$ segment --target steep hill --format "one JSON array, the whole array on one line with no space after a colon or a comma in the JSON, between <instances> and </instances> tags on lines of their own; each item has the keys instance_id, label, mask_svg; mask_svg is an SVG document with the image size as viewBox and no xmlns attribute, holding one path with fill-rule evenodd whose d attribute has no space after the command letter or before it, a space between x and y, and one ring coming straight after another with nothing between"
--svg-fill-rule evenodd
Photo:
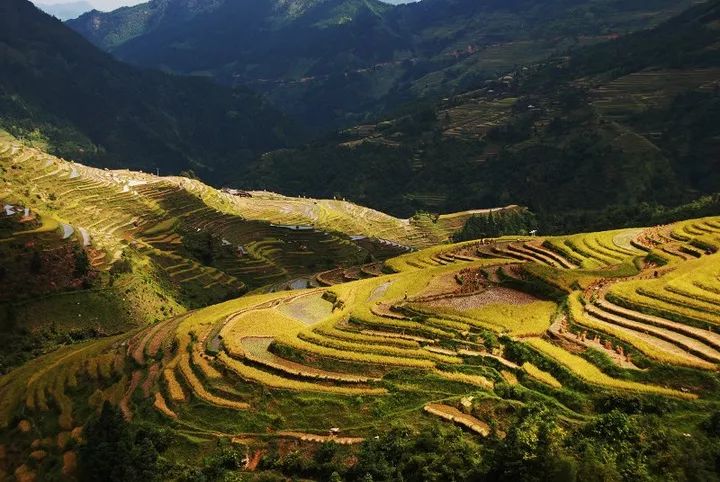
<instances>
[{"instance_id":1,"label":"steep hill","mask_svg":"<svg viewBox=\"0 0 720 482\"><path fill-rule=\"evenodd\" d=\"M372 124L360 125L305 148L268 153L238 183L252 188L252 180L280 192L320 195L336 193L389 212L404 214L419 210L444 211L515 202L526 205L539 215L541 229L546 232L604 228L626 222L633 224L704 195L720 192L718 97L720 90L720 31L717 27L718 1L696 7L652 30L577 50L539 64L529 64L485 84L482 88L450 97L439 103L408 108L401 116ZM304 175L302 168L321 175Z\"/></svg>"},{"instance_id":2,"label":"steep hill","mask_svg":"<svg viewBox=\"0 0 720 482\"><path fill-rule=\"evenodd\" d=\"M14 133L33 140L57 154L106 166L121 166L175 172L190 168L209 176L218 170L228 170L268 148L283 146L290 129L284 117L268 106L260 98L246 90L221 87L204 80L183 78L132 68L115 60L97 49L59 21L43 13L26 0L6 0L0 6L0 68L3 73L0 79L0 125Z\"/></svg>"},{"instance_id":3,"label":"steep hill","mask_svg":"<svg viewBox=\"0 0 720 482\"><path fill-rule=\"evenodd\" d=\"M622 33L654 24L692 3L662 0L619 2L609 0L484 2L465 0L432 0L391 7L375 0L319 0L292 2L275 0L219 1L204 5L178 0L154 0L148 3L106 14L93 12L67 23L84 36L124 60L144 66L161 68L181 73L210 76L223 83L245 85L265 93L280 108L315 126L346 125L420 97L436 96L474 85L521 62L536 60L574 44L594 42L616 32Z\"/></svg>"},{"instance_id":4,"label":"steep hill","mask_svg":"<svg viewBox=\"0 0 720 482\"><path fill-rule=\"evenodd\" d=\"M617 480L663 480L670 474L702 474L704 480L714 479L720 337L716 332L720 319L720 220L719 216L648 228L637 228L554 237L510 237L431 247L385 261L386 272L315 288L244 296L121 334L65 347L29 362L0 378L0 468L6 473L49 479L61 471L67 476L91 470L118 473L140 471L174 481L199 473L268 478L282 476L324 480L334 473L346 480L397 480L421 471L443 480L533 480L522 475L543 468L551 472L625 474ZM120 445L142 439L142 457L121 449L123 464L119 469L95 448ZM550 437L553 452L527 433ZM608 460L601 464L589 447L601 451ZM537 453L538 460L516 454ZM481 460L479 454L503 454Z\"/></svg>"},{"instance_id":5,"label":"steep hill","mask_svg":"<svg viewBox=\"0 0 720 482\"><path fill-rule=\"evenodd\" d=\"M65 161L24 145L4 133L0 138L0 201L6 212L0 215L0 255L3 260L0 273L0 328L18 339L0 358L0 371L53 344L115 333L236 296L251 290L271 290L319 285L335 279L359 279L378 272L382 260L410 250L444 242L462 229L467 219L489 215L489 210L457 213L437 218L426 216L403 220L344 201L289 198L266 192L239 193L218 191L198 181L177 177L158 177L138 172L103 170ZM518 206L494 211L493 215L510 212L524 213Z\"/></svg>"},{"instance_id":6,"label":"steep hill","mask_svg":"<svg viewBox=\"0 0 720 482\"><path fill-rule=\"evenodd\" d=\"M223 0L206 1L200 2L193 0L159 0L148 3L144 3L129 7L123 7L110 12L104 12L97 10L88 11L81 18L66 23L75 29L82 25L86 27L81 31L85 37L96 45L104 49L112 49L138 36L153 30L166 23L182 23L192 18L196 15L212 11L222 4Z\"/></svg>"}]
</instances>

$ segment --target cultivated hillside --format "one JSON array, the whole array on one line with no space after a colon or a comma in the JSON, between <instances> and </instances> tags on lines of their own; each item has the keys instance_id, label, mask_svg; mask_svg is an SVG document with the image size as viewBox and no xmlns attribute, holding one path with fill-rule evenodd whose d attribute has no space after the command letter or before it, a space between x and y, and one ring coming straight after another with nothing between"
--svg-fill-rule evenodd
<instances>
[{"instance_id":1,"label":"cultivated hillside","mask_svg":"<svg viewBox=\"0 0 720 482\"><path fill-rule=\"evenodd\" d=\"M81 471L97 465L90 448L76 449L81 441L105 440L96 426L118 409L118 420L134 421L152 441L148 453L164 452L164 478L180 479L190 466L219 471L271 471L322 479L335 470L349 480L395 480L421 462L401 456L416 453L432 459L446 455L436 470L462 475L461 480L475 480L473 474L505 481L499 474L518 474L537 464L588 471L596 459L582 447L596 447L608 456L602 470L656 478L688 470L711 474L713 459L697 447L714 443L708 413L717 406L719 361L720 217L711 217L662 226L555 237L509 237L438 246L386 260L383 271L365 272L366 279L325 278L327 286L247 296L175 317L124 334L68 346L30 362L0 379L0 443L5 473L48 475L60 470L73 475L79 453ZM542 461L512 457L513 450L542 451L542 442L517 437L534 430L551 434L558 447ZM688 444L693 457L661 458L666 451ZM87 415L98 412L106 401L101 421L82 428ZM508 453L480 464L474 453ZM140 462L130 457L121 470L138 470ZM645 437L660 437L665 448L660 451ZM458 425L464 432L440 428L437 421ZM244 462L218 462L234 455L245 453ZM426 430L416 447L411 432ZM149 191L151 185L131 186L131 191Z\"/></svg>"},{"instance_id":2,"label":"cultivated hillside","mask_svg":"<svg viewBox=\"0 0 720 482\"><path fill-rule=\"evenodd\" d=\"M36 351L63 341L68 334L77 339L119 332L258 289L316 286L324 283L315 276L323 271L331 279L347 275L349 279L358 279L382 269L378 262L409 250L444 242L463 229L466 219L487 216L490 210L459 213L437 218L422 216L404 221L345 201L289 198L265 192L229 194L188 178L155 176L126 170L108 171L68 162L22 144L5 133L0 140L2 184L0 198L11 214L3 217L3 265L0 275L1 295L0 324L22 340L0 360L3 371ZM521 208L511 207L493 213L522 212ZM14 331L22 325L24 332Z\"/></svg>"},{"instance_id":3,"label":"cultivated hillside","mask_svg":"<svg viewBox=\"0 0 720 482\"><path fill-rule=\"evenodd\" d=\"M471 0L433 0L392 7L376 0L316 0L297 2L270 0L191 2L183 0L154 0L148 3L107 13L91 12L67 24L97 45L114 53L119 58L139 65L204 76L209 75L222 83L247 86L268 95L275 105L317 127L346 125L421 97L438 96L469 87L521 63L537 60L573 45L596 42L610 35L653 25L690 5L691 1L644 0L619 3L609 0L482 2Z\"/></svg>"},{"instance_id":4,"label":"cultivated hillside","mask_svg":"<svg viewBox=\"0 0 720 482\"><path fill-rule=\"evenodd\" d=\"M236 183L251 187L254 182L280 192L319 195L336 192L370 206L399 215L419 210L444 211L515 202L529 206L539 217L541 231L552 232L609 227L626 222L638 224L673 207L720 191L719 158L720 31L717 27L719 4L716 0L694 8L655 29L573 51L538 64L528 64L484 84L481 88L446 98L433 105L419 105L385 121L359 125L301 149L279 151L264 155L249 174L243 174ZM321 172L320 176L305 175L298 165L308 172Z\"/></svg>"},{"instance_id":5,"label":"cultivated hillside","mask_svg":"<svg viewBox=\"0 0 720 482\"><path fill-rule=\"evenodd\" d=\"M286 119L253 92L123 65L24 0L2 0L0 12L0 481L76 480L89 481L547 482L720 481L720 0L699 4L664 22L669 15L695 2L662 0L430 0L398 6L372 0L162 0L78 20L117 55L132 55L135 62L234 83L253 84L314 126L348 122L410 102L383 121L367 121L301 147L290 144L295 132Z\"/></svg>"}]
</instances>

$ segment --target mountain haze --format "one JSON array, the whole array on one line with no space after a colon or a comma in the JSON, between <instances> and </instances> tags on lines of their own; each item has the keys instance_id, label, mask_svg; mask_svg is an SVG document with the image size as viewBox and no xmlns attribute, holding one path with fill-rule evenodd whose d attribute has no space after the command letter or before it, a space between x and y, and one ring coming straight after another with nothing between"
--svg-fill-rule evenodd
<instances>
[{"instance_id":1,"label":"mountain haze","mask_svg":"<svg viewBox=\"0 0 720 482\"><path fill-rule=\"evenodd\" d=\"M468 88L519 63L535 60L574 44L598 41L608 34L646 28L683 9L690 1L672 2L664 0L617 2L611 0L482 2L471 0L428 0L395 7L375 0L309 0L288 2L275 0L221 0L199 4L182 0L157 0L105 14L93 11L67 24L93 42L125 61L186 74L209 76L224 84L245 85L265 94L280 108L318 127L350 124L418 98L437 96Z\"/></svg>"},{"instance_id":2,"label":"mountain haze","mask_svg":"<svg viewBox=\"0 0 720 482\"><path fill-rule=\"evenodd\" d=\"M0 123L8 130L48 146L56 153L101 165L120 165L177 172L185 168L210 173L214 169L242 162L267 149L284 145L286 134L292 131L285 119L256 95L242 88L234 89L218 86L204 79L183 78L134 68L117 61L91 44L57 20L43 13L26 0L8 0L0 3L0 68L4 73L0 79Z\"/></svg>"},{"instance_id":3,"label":"mountain haze","mask_svg":"<svg viewBox=\"0 0 720 482\"><path fill-rule=\"evenodd\" d=\"M89 3L85 1L80 1L78 2L59 3L51 4L45 4L37 3L36 5L45 12L61 20L67 20L75 18L86 12L93 10L93 6Z\"/></svg>"},{"instance_id":4,"label":"mountain haze","mask_svg":"<svg viewBox=\"0 0 720 482\"><path fill-rule=\"evenodd\" d=\"M697 6L653 29L580 49L534 65L530 64L485 84L483 88L452 96L438 103L407 109L402 115L379 122L360 125L299 149L269 153L255 163L252 173L240 176L237 182L253 187L253 182L285 192L320 196L335 192L399 215L421 210L440 211L517 201L537 212L546 231L601 228L626 219L636 223L653 216L652 211L689 202L698 197L720 192L720 129L720 54L720 31L717 27L720 2L715 1Z\"/></svg>"}]
</instances>

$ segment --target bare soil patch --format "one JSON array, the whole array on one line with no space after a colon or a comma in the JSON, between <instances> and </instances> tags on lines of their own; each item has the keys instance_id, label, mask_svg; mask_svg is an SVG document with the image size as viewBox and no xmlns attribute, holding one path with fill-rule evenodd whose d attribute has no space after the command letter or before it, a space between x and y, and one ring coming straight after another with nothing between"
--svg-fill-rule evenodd
<instances>
[{"instance_id":1,"label":"bare soil patch","mask_svg":"<svg viewBox=\"0 0 720 482\"><path fill-rule=\"evenodd\" d=\"M517 305L528 304L539 301L539 298L521 291L503 287L491 287L486 290L475 294L465 295L460 295L452 297L434 300L426 303L428 306L440 308L451 308L455 310L465 310L477 308L492 304L513 304Z\"/></svg>"}]
</instances>

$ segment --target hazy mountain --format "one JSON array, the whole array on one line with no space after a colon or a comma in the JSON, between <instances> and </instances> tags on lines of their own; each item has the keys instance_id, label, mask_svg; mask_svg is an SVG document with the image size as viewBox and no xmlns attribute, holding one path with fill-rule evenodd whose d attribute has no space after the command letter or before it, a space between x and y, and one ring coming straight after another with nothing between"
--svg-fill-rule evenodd
<instances>
[{"instance_id":1,"label":"hazy mountain","mask_svg":"<svg viewBox=\"0 0 720 482\"><path fill-rule=\"evenodd\" d=\"M573 45L595 42L611 34L647 27L661 21L692 2L662 0L618 2L614 0L516 0L511 2L464 0L429 0L395 7L375 0L324 0L286 1L276 0L216 1L202 4L185 0L157 0L106 14L92 12L68 23L92 42L113 52L119 58L143 66L160 68L184 74L210 75L224 84L243 84L268 95L275 105L313 125L349 125L417 98L441 96L472 87L518 64L538 60Z\"/></svg>"},{"instance_id":2,"label":"hazy mountain","mask_svg":"<svg viewBox=\"0 0 720 482\"><path fill-rule=\"evenodd\" d=\"M422 104L407 108L401 116L376 123L361 125L301 149L280 151L263 156L251 173L239 176L237 182L247 187L261 186L289 193L318 196L338 193L359 202L404 216L419 210L437 212L516 202L526 205L539 215L543 229L562 231L616 225L624 220L639 224L656 209L689 201L701 194L720 192L720 28L720 2L715 1L694 8L656 28L578 50L543 63L525 66L476 90L448 98L433 105Z\"/></svg>"},{"instance_id":3,"label":"hazy mountain","mask_svg":"<svg viewBox=\"0 0 720 482\"><path fill-rule=\"evenodd\" d=\"M106 12L112 11L125 6L129 6L136 5L144 2L141 0L90 0L95 9Z\"/></svg>"},{"instance_id":4,"label":"hazy mountain","mask_svg":"<svg viewBox=\"0 0 720 482\"><path fill-rule=\"evenodd\" d=\"M88 1L78 1L76 2L49 4L43 4L39 3L35 5L45 12L61 20L66 20L75 18L86 12L91 11L93 7Z\"/></svg>"},{"instance_id":5,"label":"hazy mountain","mask_svg":"<svg viewBox=\"0 0 720 482\"><path fill-rule=\"evenodd\" d=\"M165 173L191 168L208 173L223 166L227 168L271 147L281 147L287 123L281 116L250 91L219 86L202 79L182 78L133 68L117 61L91 44L57 20L42 12L26 0L8 0L0 3L0 68L4 73L0 78L0 124L15 134L48 144L53 152L96 163L129 165L142 168L160 167Z\"/></svg>"},{"instance_id":6,"label":"hazy mountain","mask_svg":"<svg viewBox=\"0 0 720 482\"><path fill-rule=\"evenodd\" d=\"M112 49L138 36L152 31L159 26L166 24L183 23L199 13L212 11L225 0L209 0L205 1L191 0L154 0L150 2L122 8L109 12L94 10L87 13L80 18L68 22L69 26L76 30L81 31L86 38L98 46L105 49Z\"/></svg>"}]
</instances>

